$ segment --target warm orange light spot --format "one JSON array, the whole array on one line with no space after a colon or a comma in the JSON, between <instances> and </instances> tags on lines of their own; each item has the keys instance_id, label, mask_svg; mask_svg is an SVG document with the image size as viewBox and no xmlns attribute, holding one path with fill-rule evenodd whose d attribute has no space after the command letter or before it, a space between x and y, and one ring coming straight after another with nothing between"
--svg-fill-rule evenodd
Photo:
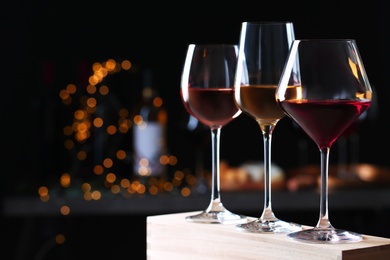
<instances>
[{"instance_id":1,"label":"warm orange light spot","mask_svg":"<svg viewBox=\"0 0 390 260\"><path fill-rule=\"evenodd\" d=\"M128 109L123 108L121 109L120 109L118 113L121 118L125 118L128 117L129 113Z\"/></svg>"},{"instance_id":2,"label":"warm orange light spot","mask_svg":"<svg viewBox=\"0 0 390 260\"><path fill-rule=\"evenodd\" d=\"M76 110L74 113L74 118L78 120L82 120L85 116L85 114L83 110Z\"/></svg>"},{"instance_id":3,"label":"warm orange light spot","mask_svg":"<svg viewBox=\"0 0 390 260\"><path fill-rule=\"evenodd\" d=\"M97 128L101 127L103 124L103 119L101 118L95 118L93 121L93 125Z\"/></svg>"},{"instance_id":4,"label":"warm orange light spot","mask_svg":"<svg viewBox=\"0 0 390 260\"><path fill-rule=\"evenodd\" d=\"M119 185L112 185L111 190L112 193L114 194L118 194L119 193L121 189Z\"/></svg>"},{"instance_id":5,"label":"warm orange light spot","mask_svg":"<svg viewBox=\"0 0 390 260\"><path fill-rule=\"evenodd\" d=\"M146 189L145 185L141 184L137 186L136 192L139 194L144 194L146 190Z\"/></svg>"},{"instance_id":6,"label":"warm orange light spot","mask_svg":"<svg viewBox=\"0 0 390 260\"><path fill-rule=\"evenodd\" d=\"M78 152L77 153L77 159L81 161L85 160L87 157L87 152L82 150Z\"/></svg>"},{"instance_id":7,"label":"warm orange light spot","mask_svg":"<svg viewBox=\"0 0 390 260\"><path fill-rule=\"evenodd\" d=\"M89 77L89 81L90 85L95 85L99 83L99 78L97 76L93 75Z\"/></svg>"},{"instance_id":8,"label":"warm orange light spot","mask_svg":"<svg viewBox=\"0 0 390 260\"><path fill-rule=\"evenodd\" d=\"M87 192L91 191L91 185L88 183L83 183L81 187L81 188L83 192Z\"/></svg>"},{"instance_id":9,"label":"warm orange light spot","mask_svg":"<svg viewBox=\"0 0 390 260\"><path fill-rule=\"evenodd\" d=\"M102 68L102 64L98 62L95 62L92 66L92 70L95 72L101 69Z\"/></svg>"},{"instance_id":10,"label":"warm orange light spot","mask_svg":"<svg viewBox=\"0 0 390 260\"><path fill-rule=\"evenodd\" d=\"M113 173L109 173L108 175L107 173L106 180L106 181L110 183L114 183L116 179L116 175Z\"/></svg>"},{"instance_id":11,"label":"warm orange light spot","mask_svg":"<svg viewBox=\"0 0 390 260\"><path fill-rule=\"evenodd\" d=\"M69 98L70 97L69 92L65 90L61 90L59 93L59 97L63 100L65 100Z\"/></svg>"},{"instance_id":12,"label":"warm orange light spot","mask_svg":"<svg viewBox=\"0 0 390 260\"><path fill-rule=\"evenodd\" d=\"M123 150L118 150L116 153L116 157L120 160L124 160L126 157L126 152Z\"/></svg>"},{"instance_id":13,"label":"warm orange light spot","mask_svg":"<svg viewBox=\"0 0 390 260\"><path fill-rule=\"evenodd\" d=\"M56 234L55 241L58 245L59 245L64 243L65 241L65 236L62 234L58 234L57 236Z\"/></svg>"},{"instance_id":14,"label":"warm orange light spot","mask_svg":"<svg viewBox=\"0 0 390 260\"><path fill-rule=\"evenodd\" d=\"M50 197L49 195L44 195L46 196L40 196L40 200L43 202L45 202L49 201Z\"/></svg>"},{"instance_id":15,"label":"warm orange light spot","mask_svg":"<svg viewBox=\"0 0 390 260\"><path fill-rule=\"evenodd\" d=\"M173 189L173 184L169 182L165 182L164 185L164 190L167 191L172 191Z\"/></svg>"},{"instance_id":16,"label":"warm orange light spot","mask_svg":"<svg viewBox=\"0 0 390 260\"><path fill-rule=\"evenodd\" d=\"M127 133L130 128L131 128L132 124L130 120L126 119L119 119L119 123L118 121L119 127L119 131L124 134Z\"/></svg>"},{"instance_id":17,"label":"warm orange light spot","mask_svg":"<svg viewBox=\"0 0 390 260\"><path fill-rule=\"evenodd\" d=\"M161 107L163 103L163 102L162 98L158 97L155 97L153 100L153 105L156 107Z\"/></svg>"},{"instance_id":18,"label":"warm orange light spot","mask_svg":"<svg viewBox=\"0 0 390 260\"><path fill-rule=\"evenodd\" d=\"M84 194L84 198L87 202L88 201L92 200L92 193L90 192L85 192Z\"/></svg>"},{"instance_id":19,"label":"warm orange light spot","mask_svg":"<svg viewBox=\"0 0 390 260\"><path fill-rule=\"evenodd\" d=\"M90 107L95 107L97 104L97 100L96 99L91 97L92 98L88 98L87 101L87 105Z\"/></svg>"},{"instance_id":20,"label":"warm orange light spot","mask_svg":"<svg viewBox=\"0 0 390 260\"><path fill-rule=\"evenodd\" d=\"M185 197L187 197L191 194L191 190L187 187L184 187L181 191L181 195Z\"/></svg>"},{"instance_id":21,"label":"warm orange light spot","mask_svg":"<svg viewBox=\"0 0 390 260\"><path fill-rule=\"evenodd\" d=\"M97 78L98 82L101 82L105 76L105 71L102 70L104 69L99 69L101 70L95 71L94 76Z\"/></svg>"},{"instance_id":22,"label":"warm orange light spot","mask_svg":"<svg viewBox=\"0 0 390 260\"><path fill-rule=\"evenodd\" d=\"M45 196L48 195L48 188L44 186L41 186L38 190L38 194L41 196Z\"/></svg>"},{"instance_id":23,"label":"warm orange light spot","mask_svg":"<svg viewBox=\"0 0 390 260\"><path fill-rule=\"evenodd\" d=\"M108 126L106 130L109 135L114 135L117 131L117 130L116 126L112 125L111 125L109 126Z\"/></svg>"},{"instance_id":24,"label":"warm orange light spot","mask_svg":"<svg viewBox=\"0 0 390 260\"><path fill-rule=\"evenodd\" d=\"M176 179L180 179L180 180L184 178L184 173L181 171L176 171L174 174L174 178Z\"/></svg>"},{"instance_id":25,"label":"warm orange light spot","mask_svg":"<svg viewBox=\"0 0 390 260\"><path fill-rule=\"evenodd\" d=\"M69 187L71 183L71 178L69 174L68 173L64 173L61 175L60 182L61 186L63 186L65 188Z\"/></svg>"},{"instance_id":26,"label":"warm orange light spot","mask_svg":"<svg viewBox=\"0 0 390 260\"><path fill-rule=\"evenodd\" d=\"M161 159L159 160L162 165L167 165L169 162L169 157L167 155L163 155L159 158Z\"/></svg>"},{"instance_id":27,"label":"warm orange light spot","mask_svg":"<svg viewBox=\"0 0 390 260\"><path fill-rule=\"evenodd\" d=\"M74 94L76 91L77 90L76 85L72 84L68 84L66 87L66 91L70 94Z\"/></svg>"},{"instance_id":28,"label":"warm orange light spot","mask_svg":"<svg viewBox=\"0 0 390 260\"><path fill-rule=\"evenodd\" d=\"M158 187L156 186L150 186L149 189L149 193L152 195L154 195L158 194Z\"/></svg>"},{"instance_id":29,"label":"warm orange light spot","mask_svg":"<svg viewBox=\"0 0 390 260\"><path fill-rule=\"evenodd\" d=\"M82 122L78 124L77 127L77 131L80 132L84 132L88 130L88 124L86 122Z\"/></svg>"},{"instance_id":30,"label":"warm orange light spot","mask_svg":"<svg viewBox=\"0 0 390 260\"><path fill-rule=\"evenodd\" d=\"M70 208L67 206L62 206L60 209L61 214L64 215L69 215L70 211Z\"/></svg>"},{"instance_id":31,"label":"warm orange light spot","mask_svg":"<svg viewBox=\"0 0 390 260\"><path fill-rule=\"evenodd\" d=\"M105 86L101 86L99 90L99 93L102 95L107 95L109 92L109 88L108 87L104 85Z\"/></svg>"},{"instance_id":32,"label":"warm orange light spot","mask_svg":"<svg viewBox=\"0 0 390 260\"><path fill-rule=\"evenodd\" d=\"M121 187L126 188L128 188L130 185L130 180L125 178L121 180L120 183Z\"/></svg>"},{"instance_id":33,"label":"warm orange light spot","mask_svg":"<svg viewBox=\"0 0 390 260\"><path fill-rule=\"evenodd\" d=\"M193 175L187 175L186 178L186 183L188 183L190 185L195 185L196 183L196 177Z\"/></svg>"},{"instance_id":34,"label":"warm orange light spot","mask_svg":"<svg viewBox=\"0 0 390 260\"><path fill-rule=\"evenodd\" d=\"M99 191L93 191L91 194L92 199L97 200L99 200L101 197L101 192Z\"/></svg>"},{"instance_id":35,"label":"warm orange light spot","mask_svg":"<svg viewBox=\"0 0 390 260\"><path fill-rule=\"evenodd\" d=\"M99 165L95 165L94 168L94 170L93 170L96 175L100 175L103 174L104 170L103 166Z\"/></svg>"},{"instance_id":36,"label":"warm orange light spot","mask_svg":"<svg viewBox=\"0 0 390 260\"><path fill-rule=\"evenodd\" d=\"M121 64L122 68L122 69L126 70L130 70L130 69L132 66L131 62L128 60L123 60Z\"/></svg>"},{"instance_id":37,"label":"warm orange light spot","mask_svg":"<svg viewBox=\"0 0 390 260\"><path fill-rule=\"evenodd\" d=\"M169 165L176 165L177 163L177 157L172 155L170 155L169 158Z\"/></svg>"},{"instance_id":38,"label":"warm orange light spot","mask_svg":"<svg viewBox=\"0 0 390 260\"><path fill-rule=\"evenodd\" d=\"M113 71L116 65L116 61L113 59L108 59L105 64L105 66L107 69L112 71L112 69Z\"/></svg>"},{"instance_id":39,"label":"warm orange light spot","mask_svg":"<svg viewBox=\"0 0 390 260\"><path fill-rule=\"evenodd\" d=\"M138 125L143 123L144 122L142 116L138 115L135 115L133 119L134 123Z\"/></svg>"},{"instance_id":40,"label":"warm orange light spot","mask_svg":"<svg viewBox=\"0 0 390 260\"><path fill-rule=\"evenodd\" d=\"M94 85L88 85L86 89L86 91L90 94L94 94L96 91L96 86Z\"/></svg>"},{"instance_id":41,"label":"warm orange light spot","mask_svg":"<svg viewBox=\"0 0 390 260\"><path fill-rule=\"evenodd\" d=\"M113 160L111 158L107 158L103 160L103 166L106 168L111 168L113 165Z\"/></svg>"}]
</instances>

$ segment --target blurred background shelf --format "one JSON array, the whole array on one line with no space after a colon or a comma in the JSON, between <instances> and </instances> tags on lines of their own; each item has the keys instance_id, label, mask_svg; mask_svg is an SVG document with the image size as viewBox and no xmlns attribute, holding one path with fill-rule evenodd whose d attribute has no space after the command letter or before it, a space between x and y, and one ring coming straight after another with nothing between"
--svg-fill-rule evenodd
<instances>
[{"instance_id":1,"label":"blurred background shelf","mask_svg":"<svg viewBox=\"0 0 390 260\"><path fill-rule=\"evenodd\" d=\"M68 198L62 197L45 202L43 202L37 197L9 197L4 199L3 206L3 211L5 216L13 217L34 216L56 216L61 215L60 208L66 204L70 209L70 215L76 216L83 215L153 215L169 213L174 213L201 210L209 203L209 193L201 195L193 195L189 197L168 194L150 195L143 195L142 197L126 198L116 197L98 200L99 201L87 201L81 198ZM386 188L358 189L342 189L330 191L329 196L329 203L330 211L341 210L347 211L356 209L365 210L378 210L390 208L390 190ZM273 192L272 197L273 202L272 206L276 212L298 212L302 210L311 210L315 211L319 210L319 193L313 189L292 192L283 190ZM263 206L263 192L260 190L256 191L245 191L223 192L221 195L224 201L224 205L233 211L246 212L255 214L259 213Z\"/></svg>"}]
</instances>

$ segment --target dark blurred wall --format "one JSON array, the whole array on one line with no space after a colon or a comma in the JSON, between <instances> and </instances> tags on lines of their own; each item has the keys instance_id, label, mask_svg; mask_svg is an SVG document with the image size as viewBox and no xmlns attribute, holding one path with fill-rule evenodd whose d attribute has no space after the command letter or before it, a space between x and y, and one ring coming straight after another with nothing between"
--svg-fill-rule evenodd
<instances>
[{"instance_id":1,"label":"dark blurred wall","mask_svg":"<svg viewBox=\"0 0 390 260\"><path fill-rule=\"evenodd\" d=\"M257 2L245 1L234 4L223 2L212 4L206 1L177 4L140 2L136 4L109 2L98 4L94 2L82 4L67 1L60 4L48 1L7 3L4 9L3 28L6 60L3 75L2 108L6 130L12 137L2 141L9 157L6 161L17 174L16 179L25 174L26 179L34 180L54 169L61 159L59 153L58 134L61 129L61 105L57 93L69 83L85 84L92 63L110 58L128 58L141 69L150 68L154 73L154 83L164 99L169 111L169 141L172 153L178 153L183 148L182 141L186 140L177 124L186 114L179 98L179 82L186 49L189 43L237 43L242 22L261 20L293 20L297 38L356 38L370 80L376 91L378 102L370 113L371 120L361 125L361 160L389 166L385 155L376 150L378 142L385 148L389 145L386 136L388 127L385 123L388 109L386 97L388 92L384 81L388 68L385 39L389 22L382 1L371 1L362 5L352 1L328 1L321 3L309 3L302 1L282 3L278 1ZM222 157L236 164L262 157L262 140L257 125L243 115L224 128L222 138ZM296 160L296 129L292 128L290 122L281 122L274 134L273 144L274 162L289 168ZM129 103L137 103L133 96Z\"/></svg>"},{"instance_id":2,"label":"dark blurred wall","mask_svg":"<svg viewBox=\"0 0 390 260\"><path fill-rule=\"evenodd\" d=\"M64 120L70 120L58 95L60 90L70 83L86 87L92 63L110 59L130 59L139 71L150 68L153 72L154 83L165 101L169 115L168 141L171 153L178 156L182 165L194 164L193 144L203 145L204 159L208 161L210 149L207 129L196 133L187 131L185 127L187 114L181 102L179 94L181 72L187 46L191 43L238 43L241 23L245 21L276 20L289 20L294 22L296 38L351 38L356 39L370 81L375 90L376 101L369 111L368 116L358 127L360 139L359 161L390 167L386 149L390 146L388 116L390 102L386 99L390 92L387 82L390 67L387 41L389 30L388 8L384 1L377 0L361 2L349 0L343 1L255 1L243 0L234 2L224 1L182 1L178 3L143 1L136 2L128 1L9 1L1 5L2 61L0 112L2 135L0 143L2 148L1 173L2 178L1 195L35 194L42 180L60 176L64 163L63 145L61 137ZM262 160L263 147L260 129L254 121L242 114L223 129L221 139L221 157L233 165L238 165L244 162ZM319 162L318 150L313 143L285 117L276 128L272 142L273 162L286 169L298 166L301 154L298 149L298 141L306 141L310 155L309 162ZM140 79L135 76L130 81L132 88L127 95L129 108L137 103L141 87ZM10 226L8 221L2 229L17 236L16 228L24 229L17 218ZM332 148L331 157L337 158L338 150L336 146ZM120 94L129 82L125 82L116 89ZM144 216L138 216L138 223L145 224ZM28 221L34 228L38 222L33 219ZM144 237L141 237L140 249L144 249ZM18 238L27 244L23 234ZM87 223L80 220L82 228ZM130 233L132 227L126 225ZM9 245L15 244L11 239Z\"/></svg>"}]
</instances>

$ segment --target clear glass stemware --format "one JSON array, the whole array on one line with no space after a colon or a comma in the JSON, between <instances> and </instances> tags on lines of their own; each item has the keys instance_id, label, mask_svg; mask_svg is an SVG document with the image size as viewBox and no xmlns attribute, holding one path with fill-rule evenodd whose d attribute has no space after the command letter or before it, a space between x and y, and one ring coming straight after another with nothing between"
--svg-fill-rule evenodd
<instances>
[{"instance_id":1,"label":"clear glass stemware","mask_svg":"<svg viewBox=\"0 0 390 260\"><path fill-rule=\"evenodd\" d=\"M320 211L318 223L315 227L288 234L290 238L300 241L316 243L337 243L362 241L362 235L355 232L334 228L330 221L328 207L328 181L329 155L331 147L338 138L370 107L373 93L364 68L355 40L351 39L313 39L309 40L294 40L286 65L276 92L276 99L281 108L287 113L290 118L300 126L303 130L317 145L320 153L320 172L321 176L320 197Z\"/></svg>"},{"instance_id":2,"label":"clear glass stemware","mask_svg":"<svg viewBox=\"0 0 390 260\"><path fill-rule=\"evenodd\" d=\"M202 223L209 223L232 224L246 222L248 218L242 215L233 213L225 208L221 200L220 189L220 142L221 128L241 114L241 112L234 103L234 78L237 62L238 46L231 44L189 44L181 79L181 97L186 110L203 124L209 127L211 132L212 153L211 199L208 207L199 214L185 217L187 221Z\"/></svg>"},{"instance_id":3,"label":"clear glass stemware","mask_svg":"<svg viewBox=\"0 0 390 260\"><path fill-rule=\"evenodd\" d=\"M239 230L254 232L267 232L280 233L290 232L301 230L301 225L284 221L277 218L272 210L271 191L272 180L271 175L271 143L272 135L276 125L285 115L276 102L275 97L275 91L278 83L292 42L295 38L293 22L282 22L246 22L242 23L239 46L239 50L238 61L235 80L235 100L239 108L246 114L255 119L260 127L263 136L264 146L264 208L261 216L257 219L248 223L243 223L236 226Z\"/></svg>"}]
</instances>

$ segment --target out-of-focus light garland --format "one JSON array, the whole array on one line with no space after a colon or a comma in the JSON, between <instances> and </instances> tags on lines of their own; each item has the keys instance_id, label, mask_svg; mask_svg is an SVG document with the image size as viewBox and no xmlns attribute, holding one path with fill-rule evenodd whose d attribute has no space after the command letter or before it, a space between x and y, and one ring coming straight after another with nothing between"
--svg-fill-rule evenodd
<instances>
[{"instance_id":1,"label":"out-of-focus light garland","mask_svg":"<svg viewBox=\"0 0 390 260\"><path fill-rule=\"evenodd\" d=\"M125 198L146 194L155 195L164 192L186 196L190 195L197 182L196 177L189 169L179 170L173 170L167 176L155 177L141 177L133 174L131 166L132 154L132 147L125 137L129 135L133 126L134 119L128 109L119 102L116 94L110 92L111 87L103 83L106 78L120 72L130 72L133 68L132 63L128 60L117 61L113 59L109 59L101 63L97 62L92 65L92 74L88 80L88 86L80 88L70 83L58 93L63 104L68 107L72 107L73 117L71 123L63 127L63 133L65 137L64 146L71 158L68 170L60 175L59 183L62 190L71 190L77 194L81 194L86 201L99 200L106 196L110 197L119 195ZM49 201L51 192L55 193L57 189L53 189L46 185L42 185L38 190L39 197L44 202ZM177 163L177 156L166 154L159 160L162 164L173 168ZM71 209L64 204L61 208L61 214L68 215Z\"/></svg>"}]
</instances>

